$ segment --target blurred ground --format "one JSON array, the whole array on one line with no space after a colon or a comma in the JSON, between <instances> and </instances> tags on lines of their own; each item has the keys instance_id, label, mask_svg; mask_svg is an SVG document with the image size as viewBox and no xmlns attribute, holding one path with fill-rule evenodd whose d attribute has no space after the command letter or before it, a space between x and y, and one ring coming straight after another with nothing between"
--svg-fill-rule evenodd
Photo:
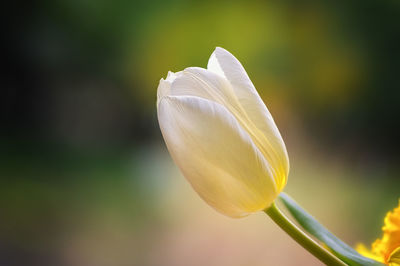
<instances>
[{"instance_id":1,"label":"blurred ground","mask_svg":"<svg viewBox=\"0 0 400 266\"><path fill-rule=\"evenodd\" d=\"M64 165L57 164L49 158L26 158L16 166L10 156L2 161L9 161L3 168L8 168L6 179L2 181L0 194L2 214L1 230L2 248L1 258L3 265L137 265L320 265L318 261L307 253L287 236L261 212L242 219L232 219L221 215L208 206L198 197L173 164L161 142L156 145L143 147L122 157L102 158L92 155L55 159L69 163ZM385 212L397 204L399 181L391 178L390 173L369 173L363 170L352 170L332 162L321 161L319 156L303 158L301 154L293 153L292 158L292 171L286 191L337 235L351 245L361 241L368 243L380 235L380 229Z\"/></svg>"}]
</instances>

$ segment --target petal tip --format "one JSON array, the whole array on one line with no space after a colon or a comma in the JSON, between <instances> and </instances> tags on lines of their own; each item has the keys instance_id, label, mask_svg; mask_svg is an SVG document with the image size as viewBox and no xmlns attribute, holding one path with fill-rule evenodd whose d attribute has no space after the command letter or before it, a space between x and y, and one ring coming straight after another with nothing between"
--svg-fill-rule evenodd
<instances>
[{"instance_id":1,"label":"petal tip","mask_svg":"<svg viewBox=\"0 0 400 266\"><path fill-rule=\"evenodd\" d=\"M166 76L166 81L171 82L171 83L176 79L178 75L176 75L180 72L176 73L173 73L175 72L168 71L167 78Z\"/></svg>"},{"instance_id":2,"label":"petal tip","mask_svg":"<svg viewBox=\"0 0 400 266\"><path fill-rule=\"evenodd\" d=\"M214 51L214 53L219 54L226 54L231 55L231 53L227 50L221 47L217 46Z\"/></svg>"},{"instance_id":3,"label":"petal tip","mask_svg":"<svg viewBox=\"0 0 400 266\"><path fill-rule=\"evenodd\" d=\"M159 84L157 90L157 107L162 99L170 94L170 89L172 82L169 81L167 76L167 78L166 79L162 78L160 79Z\"/></svg>"}]
</instances>

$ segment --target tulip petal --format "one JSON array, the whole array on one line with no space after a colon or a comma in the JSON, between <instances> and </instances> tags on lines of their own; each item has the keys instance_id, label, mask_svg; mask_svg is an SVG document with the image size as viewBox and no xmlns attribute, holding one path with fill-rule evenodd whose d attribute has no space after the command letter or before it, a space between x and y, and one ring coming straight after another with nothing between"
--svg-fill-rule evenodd
<instances>
[{"instance_id":1,"label":"tulip petal","mask_svg":"<svg viewBox=\"0 0 400 266\"><path fill-rule=\"evenodd\" d=\"M174 80L181 75L182 72L172 73L174 72L169 71L166 79L165 80L162 78L159 83L159 85L157 91L157 106L159 102L163 97L170 95L171 85Z\"/></svg>"},{"instance_id":2,"label":"tulip petal","mask_svg":"<svg viewBox=\"0 0 400 266\"><path fill-rule=\"evenodd\" d=\"M163 97L168 96L170 91L171 83L167 81L162 78L159 83L159 85L157 91L157 105L158 105L160 101Z\"/></svg>"},{"instance_id":3,"label":"tulip petal","mask_svg":"<svg viewBox=\"0 0 400 266\"><path fill-rule=\"evenodd\" d=\"M282 180L280 170L280 165L274 150L274 146L270 145L271 140L267 139L265 135L258 128L249 117L239 101L231 85L225 77L208 70L197 67L190 67L185 69L182 73L173 83L170 90L170 95L177 96L194 96L210 100L218 103L226 107L231 114L233 114L245 131L247 131L255 144L260 150L270 165L275 179L278 181L279 187L281 187Z\"/></svg>"},{"instance_id":4,"label":"tulip petal","mask_svg":"<svg viewBox=\"0 0 400 266\"><path fill-rule=\"evenodd\" d=\"M232 88L226 80L220 76L203 68L195 67L190 67L185 69L179 77L175 79L171 88L171 95L180 96L188 95L191 96L195 96L207 99L218 102L224 105L229 103L228 102L235 96Z\"/></svg>"},{"instance_id":5,"label":"tulip petal","mask_svg":"<svg viewBox=\"0 0 400 266\"><path fill-rule=\"evenodd\" d=\"M214 208L224 214L233 217L240 217L264 209L270 205L278 194L275 181L271 173L270 166L254 143L249 135L241 126L233 115L222 105L203 98L191 96L166 96L161 99L158 105L158 118L161 130L169 151L172 157L186 178L199 195Z\"/></svg>"},{"instance_id":6,"label":"tulip petal","mask_svg":"<svg viewBox=\"0 0 400 266\"><path fill-rule=\"evenodd\" d=\"M234 56L223 48L217 47L211 56L208 63L208 70L225 77L229 82L233 88L235 94L243 110L245 111L252 123L258 130L253 130L256 136L260 141L263 147L259 147L271 164L277 169L276 177L280 182L279 186L281 190L286 183L289 170L289 161L285 145L278 129L271 115L255 88L242 65Z\"/></svg>"}]
</instances>

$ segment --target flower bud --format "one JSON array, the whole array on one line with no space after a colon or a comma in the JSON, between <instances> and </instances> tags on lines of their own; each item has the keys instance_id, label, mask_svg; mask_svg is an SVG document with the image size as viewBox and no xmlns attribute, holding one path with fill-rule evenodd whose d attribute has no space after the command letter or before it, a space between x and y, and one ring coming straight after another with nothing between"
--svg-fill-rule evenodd
<instances>
[{"instance_id":1,"label":"flower bud","mask_svg":"<svg viewBox=\"0 0 400 266\"><path fill-rule=\"evenodd\" d=\"M219 212L232 217L241 217L265 209L270 206L286 184L289 170L289 162L285 145L271 115L256 90L243 67L237 59L227 51L221 48L216 48L209 60L207 69L196 67L190 67L180 72L175 73L169 72L166 79L161 79L157 93L157 108L159 124L168 149L173 159L194 189L205 201Z\"/></svg>"}]
</instances>

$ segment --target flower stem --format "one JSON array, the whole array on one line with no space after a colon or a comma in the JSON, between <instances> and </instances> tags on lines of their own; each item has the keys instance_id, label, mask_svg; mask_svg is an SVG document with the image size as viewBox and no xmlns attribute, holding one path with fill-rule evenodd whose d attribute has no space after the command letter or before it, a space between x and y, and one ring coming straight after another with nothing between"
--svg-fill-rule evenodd
<instances>
[{"instance_id":1,"label":"flower stem","mask_svg":"<svg viewBox=\"0 0 400 266\"><path fill-rule=\"evenodd\" d=\"M316 242L302 231L283 214L274 203L264 211L276 224L290 236L298 243L321 261L327 265L336 265L341 266L346 264Z\"/></svg>"}]
</instances>

